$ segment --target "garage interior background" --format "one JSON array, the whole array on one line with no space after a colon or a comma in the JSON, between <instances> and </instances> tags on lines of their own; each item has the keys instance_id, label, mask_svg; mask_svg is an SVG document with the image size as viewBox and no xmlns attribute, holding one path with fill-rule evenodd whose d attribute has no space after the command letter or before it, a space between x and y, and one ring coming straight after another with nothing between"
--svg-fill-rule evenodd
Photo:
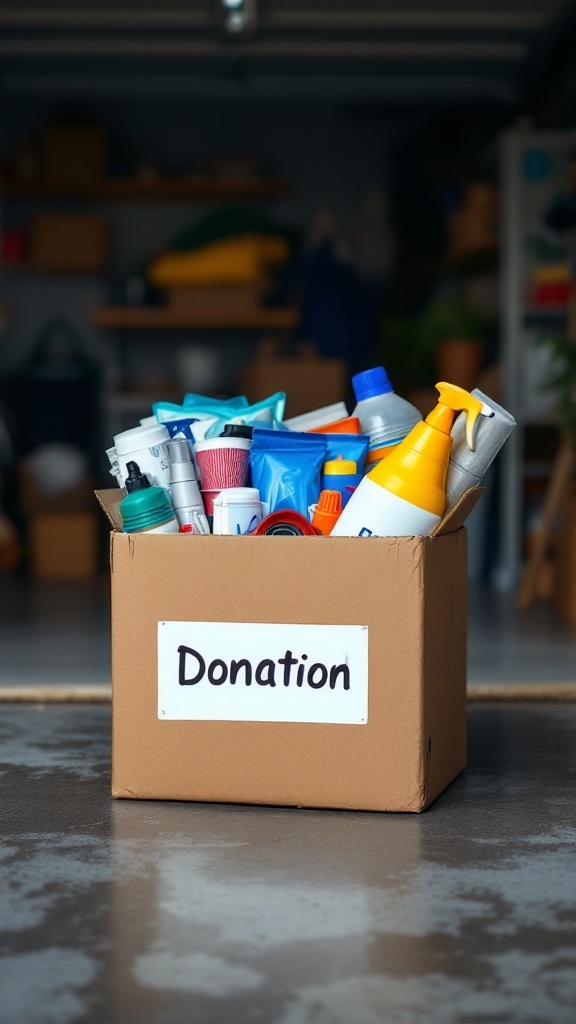
<instances>
[{"instance_id":1,"label":"garage interior background","mask_svg":"<svg viewBox=\"0 0 576 1024\"><path fill-rule=\"evenodd\" d=\"M569 396L574 385L564 361L575 338L574 287L576 132L575 4L540 0L473 3L290 3L283 0L207 3L33 3L25 0L0 10L1 309L0 380L0 591L6 652L1 683L108 683L106 527L93 503L91 487L107 485L105 452L114 434L148 413L154 398L180 399L186 390L218 395L275 390L281 359L293 360L288 410L293 414L314 407L319 380L324 401L352 398L328 371L340 359L346 373L383 361L400 392L428 411L436 378L478 385L512 410L520 426L487 481L488 491L470 523L471 679L479 683L542 681L545 668L557 682L571 681L576 617L576 545ZM289 242L289 260L234 293L224 280L211 289L155 288L148 271L157 255L186 244L193 228L226 233L240 218L253 229L276 233ZM73 531L74 558L64 557Z\"/></svg>"}]
</instances>

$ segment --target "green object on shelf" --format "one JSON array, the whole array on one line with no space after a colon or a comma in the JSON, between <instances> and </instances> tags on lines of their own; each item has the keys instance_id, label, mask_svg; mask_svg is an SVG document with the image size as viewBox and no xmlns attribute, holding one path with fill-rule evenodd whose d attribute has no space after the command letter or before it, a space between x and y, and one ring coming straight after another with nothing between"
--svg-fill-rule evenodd
<instances>
[{"instance_id":1,"label":"green object on shelf","mask_svg":"<svg viewBox=\"0 0 576 1024\"><path fill-rule=\"evenodd\" d=\"M495 324L484 314L460 295L454 298L433 300L421 315L388 317L383 320L378 352L402 393L414 388L430 387L436 382L436 351L443 342L456 340L464 342L482 342L488 359L493 356L495 349Z\"/></svg>"},{"instance_id":2,"label":"green object on shelf","mask_svg":"<svg viewBox=\"0 0 576 1024\"><path fill-rule=\"evenodd\" d=\"M475 307L462 296L457 296L452 299L438 299L433 301L420 318L420 327L427 346L433 350L440 344L445 341L457 339L463 341L483 341L489 329L489 321L485 314Z\"/></svg>"},{"instance_id":3,"label":"green object on shelf","mask_svg":"<svg viewBox=\"0 0 576 1024\"><path fill-rule=\"evenodd\" d=\"M283 237L293 246L297 241L298 235L281 227L256 211L232 207L217 210L182 232L173 241L170 248L177 251L191 251L221 240L239 237L248 234L266 235Z\"/></svg>"},{"instance_id":4,"label":"green object on shelf","mask_svg":"<svg viewBox=\"0 0 576 1024\"><path fill-rule=\"evenodd\" d=\"M557 373L547 382L543 386L544 390L556 392L558 400L556 409L558 420L563 429L571 435L574 444L576 447L576 344L565 334L552 335L544 334L537 337L538 344L547 346L550 350L554 362L558 369Z\"/></svg>"},{"instance_id":5,"label":"green object on shelf","mask_svg":"<svg viewBox=\"0 0 576 1024\"><path fill-rule=\"evenodd\" d=\"M389 374L399 392L403 394L412 389L430 386L434 380L434 351L423 334L419 319L414 316L393 316L384 318L381 329L378 355L386 365Z\"/></svg>"}]
</instances>

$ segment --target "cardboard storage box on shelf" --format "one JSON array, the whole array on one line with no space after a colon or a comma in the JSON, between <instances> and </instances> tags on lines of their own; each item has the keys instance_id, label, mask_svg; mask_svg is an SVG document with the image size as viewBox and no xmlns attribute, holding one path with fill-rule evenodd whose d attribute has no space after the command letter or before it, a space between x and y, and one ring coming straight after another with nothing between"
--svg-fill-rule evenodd
<instances>
[{"instance_id":1,"label":"cardboard storage box on shelf","mask_svg":"<svg viewBox=\"0 0 576 1024\"><path fill-rule=\"evenodd\" d=\"M113 796L124 797L393 811L423 811L458 774L466 762L466 532L461 526L481 492L469 491L443 520L433 538L352 538L131 535L120 532L119 489L96 492L111 524L113 723Z\"/></svg>"},{"instance_id":2,"label":"cardboard storage box on shelf","mask_svg":"<svg viewBox=\"0 0 576 1024\"><path fill-rule=\"evenodd\" d=\"M46 494L39 485L26 460L21 460L18 465L19 506L22 513L27 519L28 562L32 575L38 579L54 581L82 580L94 577L99 569L98 542L98 524L94 514L93 497L93 478L87 477L76 485L54 494Z\"/></svg>"},{"instance_id":3,"label":"cardboard storage box on shelf","mask_svg":"<svg viewBox=\"0 0 576 1024\"><path fill-rule=\"evenodd\" d=\"M98 184L105 177L107 160L107 140L105 130L97 124L85 123L61 122L55 121L45 126L41 138L41 172L43 182L60 187L64 189Z\"/></svg>"},{"instance_id":4,"label":"cardboard storage box on shelf","mask_svg":"<svg viewBox=\"0 0 576 1024\"><path fill-rule=\"evenodd\" d=\"M278 391L285 391L287 395L285 418L297 416L314 408L329 405L347 398L349 383L349 371L345 361L337 358L324 358L307 353L300 356L286 357L275 355L273 349L258 356L243 370L239 387L251 402L257 402Z\"/></svg>"},{"instance_id":5,"label":"cardboard storage box on shelf","mask_svg":"<svg viewBox=\"0 0 576 1024\"><path fill-rule=\"evenodd\" d=\"M93 511L76 511L58 512L34 512L28 523L29 566L32 573L37 579L56 582L85 580L94 577L98 571L98 537L97 524Z\"/></svg>"},{"instance_id":6,"label":"cardboard storage box on shelf","mask_svg":"<svg viewBox=\"0 0 576 1024\"><path fill-rule=\"evenodd\" d=\"M39 485L26 460L22 459L17 465L19 508L23 516L30 516L38 512L93 511L94 480L89 475L76 485L54 494L46 494Z\"/></svg>"},{"instance_id":7,"label":"cardboard storage box on shelf","mask_svg":"<svg viewBox=\"0 0 576 1024\"><path fill-rule=\"evenodd\" d=\"M262 281L243 284L225 284L198 286L180 286L166 289L166 301L171 308L203 311L235 311L240 312L251 311L260 307L270 284L266 279Z\"/></svg>"},{"instance_id":8,"label":"cardboard storage box on shelf","mask_svg":"<svg viewBox=\"0 0 576 1024\"><path fill-rule=\"evenodd\" d=\"M107 219L98 214L75 214L44 213L36 215L32 223L30 250L30 256L33 267L42 272L100 273L106 270L108 265L109 235L109 225Z\"/></svg>"}]
</instances>

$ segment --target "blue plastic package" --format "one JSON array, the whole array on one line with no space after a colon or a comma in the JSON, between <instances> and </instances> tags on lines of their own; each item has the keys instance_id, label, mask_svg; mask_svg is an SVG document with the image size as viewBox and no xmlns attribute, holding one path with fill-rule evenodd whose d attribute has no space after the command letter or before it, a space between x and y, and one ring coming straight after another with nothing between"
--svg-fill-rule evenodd
<instances>
[{"instance_id":1,"label":"blue plastic package","mask_svg":"<svg viewBox=\"0 0 576 1024\"><path fill-rule=\"evenodd\" d=\"M221 415L219 419L209 427L205 434L206 438L213 438L219 436L227 423L274 428L283 419L286 402L286 392L278 392L252 405L229 411L228 415Z\"/></svg>"},{"instance_id":2,"label":"blue plastic package","mask_svg":"<svg viewBox=\"0 0 576 1024\"><path fill-rule=\"evenodd\" d=\"M215 409L239 409L249 407L249 402L247 397L243 395L224 400L216 399L193 393L185 393L183 400L183 405L187 410L209 406Z\"/></svg>"},{"instance_id":3,"label":"blue plastic package","mask_svg":"<svg viewBox=\"0 0 576 1024\"><path fill-rule=\"evenodd\" d=\"M153 403L153 411L157 421L167 426L172 422L176 421L180 423L186 421L190 426L193 442L203 440L214 425L238 415L239 411L243 409L248 409L248 400L244 395L225 401L199 395L186 394L182 405L163 401Z\"/></svg>"},{"instance_id":4,"label":"blue plastic package","mask_svg":"<svg viewBox=\"0 0 576 1024\"><path fill-rule=\"evenodd\" d=\"M228 401L222 401L190 393L185 395L183 405L166 402L157 402L153 404L153 412L159 422L166 425L173 420L181 421L186 420L192 425L192 434L195 442L208 438L214 438L220 435L226 424L255 425L268 426L276 428L283 418L287 395L283 392L278 392L259 402L249 406L246 396L239 396Z\"/></svg>"},{"instance_id":5,"label":"blue plastic package","mask_svg":"<svg viewBox=\"0 0 576 1024\"><path fill-rule=\"evenodd\" d=\"M253 433L252 445L249 457L253 486L259 490L262 503L267 505L270 513L281 510L292 509L307 517L309 506L317 502L320 492L320 481L322 465L326 459L326 436L318 434L279 431L256 428Z\"/></svg>"},{"instance_id":6,"label":"blue plastic package","mask_svg":"<svg viewBox=\"0 0 576 1024\"><path fill-rule=\"evenodd\" d=\"M340 457L345 460L349 460L355 462L357 467L356 474L362 474L368 450L370 440L368 435L344 434L333 433L331 434L319 434L326 439L327 447L326 461L336 460Z\"/></svg>"}]
</instances>

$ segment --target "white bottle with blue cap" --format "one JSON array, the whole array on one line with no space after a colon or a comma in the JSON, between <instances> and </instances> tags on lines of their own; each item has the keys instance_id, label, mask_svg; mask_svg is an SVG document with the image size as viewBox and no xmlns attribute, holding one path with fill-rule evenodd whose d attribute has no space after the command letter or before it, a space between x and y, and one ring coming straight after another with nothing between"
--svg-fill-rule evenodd
<instances>
[{"instance_id":1,"label":"white bottle with blue cap","mask_svg":"<svg viewBox=\"0 0 576 1024\"><path fill-rule=\"evenodd\" d=\"M384 367L379 366L356 374L352 379L352 383L357 401L352 416L358 417L363 433L369 435L370 439L369 449L366 461L365 472L369 472L380 460L390 454L416 424L422 420L420 412L410 403L398 396L394 391Z\"/></svg>"}]
</instances>

